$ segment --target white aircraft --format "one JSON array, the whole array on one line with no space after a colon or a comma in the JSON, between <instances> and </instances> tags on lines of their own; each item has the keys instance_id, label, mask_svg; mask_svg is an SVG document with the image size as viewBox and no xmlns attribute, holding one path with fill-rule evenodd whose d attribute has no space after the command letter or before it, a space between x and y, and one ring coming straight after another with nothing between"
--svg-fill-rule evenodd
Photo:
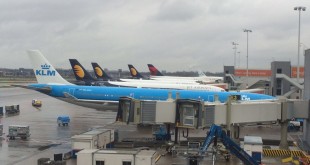
<instances>
[{"instance_id":1,"label":"white aircraft","mask_svg":"<svg viewBox=\"0 0 310 165\"><path fill-rule=\"evenodd\" d=\"M182 81L176 80L175 81L171 80L167 80L163 79L161 80L143 79L120 79L120 81L127 82L134 82L149 83L163 83L178 84L193 84L197 85L201 84L196 81L186 80Z\"/></svg>"},{"instance_id":2,"label":"white aircraft","mask_svg":"<svg viewBox=\"0 0 310 165\"><path fill-rule=\"evenodd\" d=\"M187 77L169 76L165 76L155 67L151 64L148 64L148 68L149 68L151 74L150 79L157 80L175 81L180 81L187 80L196 81L204 83L208 83L221 82L223 81L223 77L215 77L207 76L203 74L200 73L199 75L201 76L197 77Z\"/></svg>"},{"instance_id":3,"label":"white aircraft","mask_svg":"<svg viewBox=\"0 0 310 165\"><path fill-rule=\"evenodd\" d=\"M199 84L182 84L170 83L166 82L164 83L160 81L148 80L137 80L135 81L130 81L126 82L118 81L108 81L109 84L117 86L127 87L146 88L151 88L170 89L191 90L209 91L218 92L224 92L226 91L222 88L216 86Z\"/></svg>"},{"instance_id":4,"label":"white aircraft","mask_svg":"<svg viewBox=\"0 0 310 165\"><path fill-rule=\"evenodd\" d=\"M223 80L223 78L219 77L209 77L207 76L203 77L205 76L199 77L180 77L164 76L150 76L150 79L160 81L194 81L202 83L209 83L222 82Z\"/></svg>"}]
</instances>

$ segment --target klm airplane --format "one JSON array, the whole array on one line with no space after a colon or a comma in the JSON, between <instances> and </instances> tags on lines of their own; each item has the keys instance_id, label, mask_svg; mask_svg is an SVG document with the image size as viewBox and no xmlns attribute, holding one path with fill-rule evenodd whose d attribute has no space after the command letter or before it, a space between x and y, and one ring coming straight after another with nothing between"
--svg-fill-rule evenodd
<instances>
[{"instance_id":1,"label":"klm airplane","mask_svg":"<svg viewBox=\"0 0 310 165\"><path fill-rule=\"evenodd\" d=\"M180 99L192 99L206 101L210 102L214 102L215 95L217 95L220 102L226 102L229 96L234 95L239 96L240 100L275 100L275 98L271 96L267 95L253 93L233 92L219 92L203 91L181 90L157 89L138 88L116 87L80 86L72 84L62 78L52 65L48 61L38 50L27 51L33 66L34 72L38 82L37 84L31 84L26 87L43 93L48 95L71 103L83 106L92 108L101 109L116 108L120 97L131 97L136 99L147 100L168 100L168 95L170 92L175 100L177 93L178 93Z\"/></svg>"}]
</instances>

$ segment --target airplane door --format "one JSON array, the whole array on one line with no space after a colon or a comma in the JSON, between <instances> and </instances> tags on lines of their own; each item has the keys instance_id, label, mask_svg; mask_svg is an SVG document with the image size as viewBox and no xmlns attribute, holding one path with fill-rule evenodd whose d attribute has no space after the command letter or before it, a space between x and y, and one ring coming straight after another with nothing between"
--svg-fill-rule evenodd
<instances>
[{"instance_id":1,"label":"airplane door","mask_svg":"<svg viewBox=\"0 0 310 165\"><path fill-rule=\"evenodd\" d=\"M211 95L209 96L208 97L208 101L210 102L214 102L215 100L214 101L214 97L215 96Z\"/></svg>"}]
</instances>

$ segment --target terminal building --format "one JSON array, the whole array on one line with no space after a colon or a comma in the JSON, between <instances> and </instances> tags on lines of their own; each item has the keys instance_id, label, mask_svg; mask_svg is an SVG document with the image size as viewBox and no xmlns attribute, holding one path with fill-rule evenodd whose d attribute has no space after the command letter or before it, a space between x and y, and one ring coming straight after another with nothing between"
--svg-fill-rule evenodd
<instances>
[{"instance_id":1,"label":"terminal building","mask_svg":"<svg viewBox=\"0 0 310 165\"><path fill-rule=\"evenodd\" d=\"M264 89L264 94L275 96L284 96L290 99L299 99L303 97L301 92L303 88L301 84L303 84L304 80L304 67L300 67L300 77L299 79L300 83L297 83L297 67L291 66L290 62L284 61L275 61L271 63L271 70L255 69L249 69L248 71L245 69L236 69L232 66L224 66L224 70L225 74L224 80L228 85L231 90L254 89Z\"/></svg>"},{"instance_id":2,"label":"terminal building","mask_svg":"<svg viewBox=\"0 0 310 165\"><path fill-rule=\"evenodd\" d=\"M224 81L226 83L228 83L229 89L234 90L250 89L259 88L264 89L264 93L273 96L284 97L288 99L300 99L309 101L310 97L310 49L305 51L305 63L304 67L299 67L299 78L297 75L297 67L291 65L290 61L273 61L271 64L270 70L254 69L248 69L250 70L242 69L237 69L232 66L224 66L224 74L225 72ZM304 136L303 141L310 147L310 127L309 116L304 121Z\"/></svg>"}]
</instances>

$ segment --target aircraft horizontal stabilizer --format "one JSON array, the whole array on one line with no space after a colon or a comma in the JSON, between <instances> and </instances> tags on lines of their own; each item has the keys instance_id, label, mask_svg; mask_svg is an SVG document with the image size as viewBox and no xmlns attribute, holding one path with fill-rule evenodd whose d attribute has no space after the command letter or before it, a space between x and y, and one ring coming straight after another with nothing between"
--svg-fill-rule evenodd
<instances>
[{"instance_id":1,"label":"aircraft horizontal stabilizer","mask_svg":"<svg viewBox=\"0 0 310 165\"><path fill-rule=\"evenodd\" d=\"M35 87L31 86L17 85L10 85L14 87L18 87L22 88L35 90L42 93L47 94L48 94L53 90L49 87Z\"/></svg>"}]
</instances>

